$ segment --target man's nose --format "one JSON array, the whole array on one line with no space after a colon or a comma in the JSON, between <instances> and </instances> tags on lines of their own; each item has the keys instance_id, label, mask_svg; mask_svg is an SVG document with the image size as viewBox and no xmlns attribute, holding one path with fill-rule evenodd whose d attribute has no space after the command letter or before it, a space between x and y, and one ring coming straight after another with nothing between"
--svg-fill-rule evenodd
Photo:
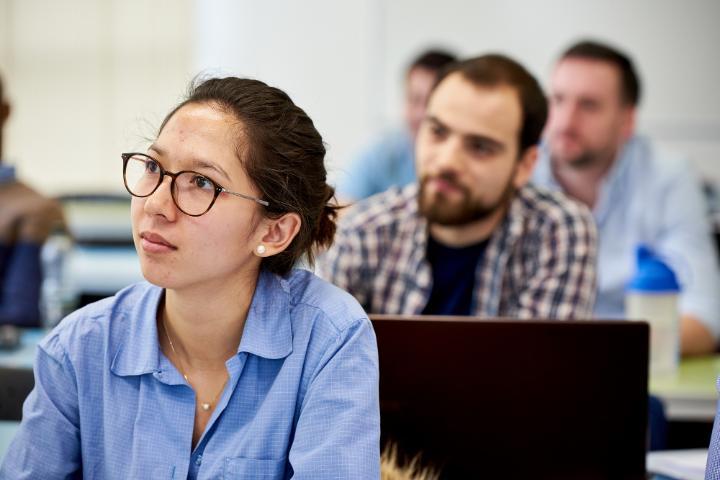
<instances>
[{"instance_id":1,"label":"man's nose","mask_svg":"<svg viewBox=\"0 0 720 480\"><path fill-rule=\"evenodd\" d=\"M438 146L435 157L435 161L434 163L438 171L445 171L458 169L461 162L462 145L461 139L454 136L452 136Z\"/></svg>"},{"instance_id":2,"label":"man's nose","mask_svg":"<svg viewBox=\"0 0 720 480\"><path fill-rule=\"evenodd\" d=\"M573 105L569 103L564 103L562 104L552 106L550 113L549 124L552 125L555 130L565 130L569 128L574 127L577 122L577 108Z\"/></svg>"}]
</instances>

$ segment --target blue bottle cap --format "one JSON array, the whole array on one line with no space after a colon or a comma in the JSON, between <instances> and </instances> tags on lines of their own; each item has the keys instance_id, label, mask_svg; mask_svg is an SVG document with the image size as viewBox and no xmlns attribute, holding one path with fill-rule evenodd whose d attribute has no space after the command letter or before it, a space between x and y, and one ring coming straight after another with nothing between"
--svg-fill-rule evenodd
<instances>
[{"instance_id":1,"label":"blue bottle cap","mask_svg":"<svg viewBox=\"0 0 720 480\"><path fill-rule=\"evenodd\" d=\"M637 270L635 275L628 284L626 290L631 291L660 292L680 292L680 287L674 273L651 249L643 245L639 245L636 250L637 266Z\"/></svg>"}]
</instances>

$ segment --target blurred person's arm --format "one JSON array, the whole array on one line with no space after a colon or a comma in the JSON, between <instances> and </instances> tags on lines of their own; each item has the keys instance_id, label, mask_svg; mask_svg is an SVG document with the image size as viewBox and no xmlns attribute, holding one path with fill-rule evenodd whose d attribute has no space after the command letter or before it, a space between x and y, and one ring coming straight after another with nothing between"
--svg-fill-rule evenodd
<instances>
[{"instance_id":1,"label":"blurred person's arm","mask_svg":"<svg viewBox=\"0 0 720 480\"><path fill-rule=\"evenodd\" d=\"M716 340L711 331L697 318L691 315L682 315L680 326L680 347L683 355L697 355L708 354L714 352L716 348Z\"/></svg>"},{"instance_id":2,"label":"blurred person's arm","mask_svg":"<svg viewBox=\"0 0 720 480\"><path fill-rule=\"evenodd\" d=\"M681 289L679 308L681 318L680 329L681 354L686 355L706 354L715 350L720 331L720 267L708 217L706 202L698 179L688 165L680 164L663 188L661 203L654 207L663 210L664 222L661 236L657 248L660 254L667 259L680 279Z\"/></svg>"},{"instance_id":3,"label":"blurred person's arm","mask_svg":"<svg viewBox=\"0 0 720 480\"><path fill-rule=\"evenodd\" d=\"M62 211L57 203L43 197L21 184L13 184L4 188L2 195L2 208L0 208L0 324L11 324L30 327L39 326L41 321L40 302L42 283L41 248L49 233L63 224Z\"/></svg>"}]
</instances>

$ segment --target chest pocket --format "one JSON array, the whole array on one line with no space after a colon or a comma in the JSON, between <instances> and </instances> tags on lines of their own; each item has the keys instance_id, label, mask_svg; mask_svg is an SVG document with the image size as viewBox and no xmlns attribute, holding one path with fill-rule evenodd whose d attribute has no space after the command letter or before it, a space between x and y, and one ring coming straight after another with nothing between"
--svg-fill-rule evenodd
<instances>
[{"instance_id":1,"label":"chest pocket","mask_svg":"<svg viewBox=\"0 0 720 480\"><path fill-rule=\"evenodd\" d=\"M241 457L236 457L232 458L225 458L223 480L248 479L261 479L265 480L274 479L282 479L285 471L286 459L256 459Z\"/></svg>"}]
</instances>

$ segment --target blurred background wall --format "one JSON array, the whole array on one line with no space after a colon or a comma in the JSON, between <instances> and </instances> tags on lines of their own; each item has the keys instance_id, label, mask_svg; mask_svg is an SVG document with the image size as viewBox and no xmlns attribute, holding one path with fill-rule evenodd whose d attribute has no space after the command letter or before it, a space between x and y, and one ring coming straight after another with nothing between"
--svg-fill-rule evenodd
<instances>
[{"instance_id":1,"label":"blurred background wall","mask_svg":"<svg viewBox=\"0 0 720 480\"><path fill-rule=\"evenodd\" d=\"M48 193L121 189L119 152L144 148L165 114L181 97L189 81L199 72L252 76L283 88L309 113L328 143L331 178L341 176L353 153L379 129L399 122L404 70L409 59L427 46L443 46L465 56L496 50L518 58L546 84L555 58L569 43L586 36L610 42L633 55L645 84L639 129L672 149L686 154L708 179L720 183L720 33L720 3L716 0L542 0L447 0L440 2L401 0L305 1L197 0L0 0L0 66L14 110L7 132L5 162L17 165L20 177Z\"/></svg>"}]
</instances>

